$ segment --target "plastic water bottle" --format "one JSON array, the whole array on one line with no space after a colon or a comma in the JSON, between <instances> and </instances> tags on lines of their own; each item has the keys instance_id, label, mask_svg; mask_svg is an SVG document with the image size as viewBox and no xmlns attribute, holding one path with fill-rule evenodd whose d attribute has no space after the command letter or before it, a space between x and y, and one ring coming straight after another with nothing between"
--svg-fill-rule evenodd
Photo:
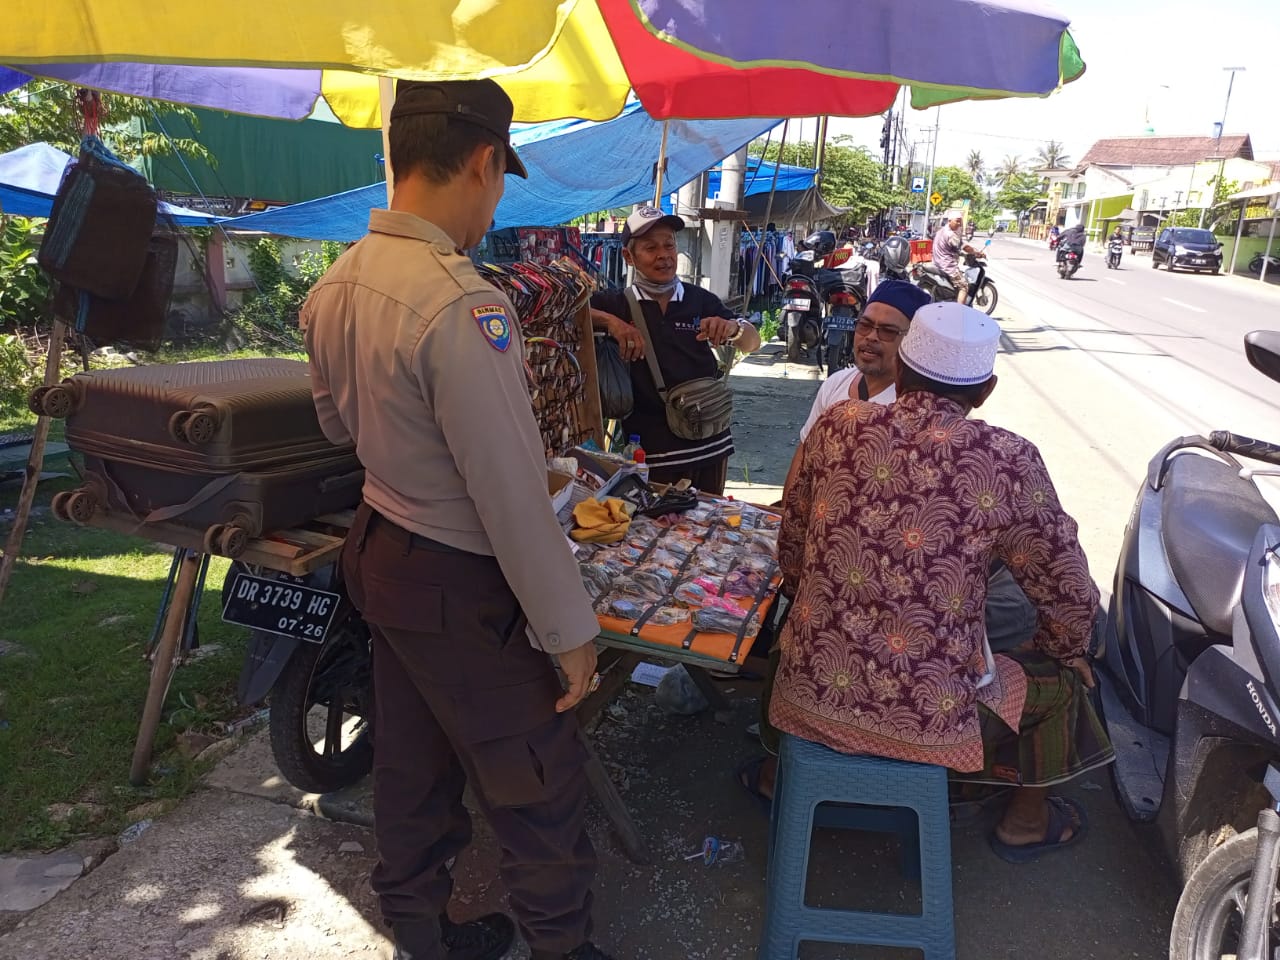
<instances>
[{"instance_id":1,"label":"plastic water bottle","mask_svg":"<svg viewBox=\"0 0 1280 960\"><path fill-rule=\"evenodd\" d=\"M628 460L634 460L634 454L637 449L640 449L640 436L637 434L630 434L628 438L628 442L624 447L622 452L624 457Z\"/></svg>"}]
</instances>

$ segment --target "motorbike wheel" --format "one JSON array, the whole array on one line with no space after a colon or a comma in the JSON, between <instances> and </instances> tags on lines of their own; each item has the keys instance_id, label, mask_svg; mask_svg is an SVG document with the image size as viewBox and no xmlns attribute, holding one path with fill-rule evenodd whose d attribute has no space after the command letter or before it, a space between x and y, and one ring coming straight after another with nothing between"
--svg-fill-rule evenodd
<instances>
[{"instance_id":1,"label":"motorbike wheel","mask_svg":"<svg viewBox=\"0 0 1280 960\"><path fill-rule=\"evenodd\" d=\"M370 772L374 758L369 721L372 716L372 675L368 633L364 623L353 614L340 624L335 624L322 644L302 642L272 689L269 730L273 755L284 778L294 786L306 792L327 793L358 782Z\"/></svg>"},{"instance_id":2,"label":"motorbike wheel","mask_svg":"<svg viewBox=\"0 0 1280 960\"><path fill-rule=\"evenodd\" d=\"M1215 960L1236 955L1257 845L1257 828L1239 834L1215 849L1196 867L1183 890L1176 909L1170 939L1169 960ZM1280 941L1280 927L1273 908L1270 941L1273 945ZM1278 895L1272 891L1273 902Z\"/></svg>"},{"instance_id":3,"label":"motorbike wheel","mask_svg":"<svg viewBox=\"0 0 1280 960\"><path fill-rule=\"evenodd\" d=\"M1067 278L1067 268L1065 263L1059 263L1057 268L1060 278L1065 279Z\"/></svg>"},{"instance_id":4,"label":"motorbike wheel","mask_svg":"<svg viewBox=\"0 0 1280 960\"><path fill-rule=\"evenodd\" d=\"M998 300L998 292L995 286L991 281L987 280L975 298L971 302L972 306L984 312L989 316L994 314Z\"/></svg>"},{"instance_id":5,"label":"motorbike wheel","mask_svg":"<svg viewBox=\"0 0 1280 960\"><path fill-rule=\"evenodd\" d=\"M798 333L794 336L788 336L786 346L786 361L793 363L800 362L802 349L801 338Z\"/></svg>"}]
</instances>

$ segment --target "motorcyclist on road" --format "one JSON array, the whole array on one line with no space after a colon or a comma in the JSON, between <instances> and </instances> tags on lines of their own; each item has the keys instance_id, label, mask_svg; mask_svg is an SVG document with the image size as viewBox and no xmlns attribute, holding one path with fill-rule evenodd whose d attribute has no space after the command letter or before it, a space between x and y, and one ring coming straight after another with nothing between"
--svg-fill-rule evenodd
<instances>
[{"instance_id":1,"label":"motorcyclist on road","mask_svg":"<svg viewBox=\"0 0 1280 960\"><path fill-rule=\"evenodd\" d=\"M1058 243L1058 259L1062 258L1067 251L1074 249L1079 255L1082 263L1086 238L1085 229L1082 224L1077 224L1062 232Z\"/></svg>"},{"instance_id":2,"label":"motorcyclist on road","mask_svg":"<svg viewBox=\"0 0 1280 960\"><path fill-rule=\"evenodd\" d=\"M977 255L978 251L964 241L960 234L963 218L958 211L951 211L946 222L935 235L932 244L932 264L951 281L957 292L957 302L963 304L967 302L968 284L960 259L961 253Z\"/></svg>"}]
</instances>

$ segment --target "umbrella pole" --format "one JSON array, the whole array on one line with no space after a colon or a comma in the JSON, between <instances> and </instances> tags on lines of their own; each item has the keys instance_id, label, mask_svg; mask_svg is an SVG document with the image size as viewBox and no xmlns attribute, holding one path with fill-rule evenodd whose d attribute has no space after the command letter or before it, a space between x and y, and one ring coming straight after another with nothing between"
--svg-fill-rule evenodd
<instances>
[{"instance_id":1,"label":"umbrella pole","mask_svg":"<svg viewBox=\"0 0 1280 960\"><path fill-rule=\"evenodd\" d=\"M766 208L765 225L766 229L772 218L772 213L779 171L782 163L789 125L789 118L784 123L783 132L780 139L778 154L773 175L770 192Z\"/></svg>"},{"instance_id":2,"label":"umbrella pole","mask_svg":"<svg viewBox=\"0 0 1280 960\"><path fill-rule=\"evenodd\" d=\"M395 81L389 77L379 77L379 92L385 180L387 197L387 205L390 209L393 192L393 173L390 156L389 139L390 113L395 100Z\"/></svg>"},{"instance_id":3,"label":"umbrella pole","mask_svg":"<svg viewBox=\"0 0 1280 960\"><path fill-rule=\"evenodd\" d=\"M667 151L669 128L669 121L663 120L662 135L658 160L655 166L654 181L655 187L653 206L660 210L664 176L667 159Z\"/></svg>"}]
</instances>

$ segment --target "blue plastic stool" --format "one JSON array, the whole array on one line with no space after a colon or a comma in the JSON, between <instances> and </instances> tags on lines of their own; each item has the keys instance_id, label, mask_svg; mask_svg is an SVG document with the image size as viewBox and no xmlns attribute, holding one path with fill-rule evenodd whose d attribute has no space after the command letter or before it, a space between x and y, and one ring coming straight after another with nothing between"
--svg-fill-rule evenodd
<instances>
[{"instance_id":1,"label":"blue plastic stool","mask_svg":"<svg viewBox=\"0 0 1280 960\"><path fill-rule=\"evenodd\" d=\"M804 739L783 735L770 829L765 923L758 960L795 960L801 941L889 946L922 950L926 960L955 960L947 769L940 767L865 756L844 755ZM805 905L804 894L814 825L900 834L907 875L920 877L922 912L917 915L816 908ZM880 809L818 808L823 804L874 805Z\"/></svg>"}]
</instances>

